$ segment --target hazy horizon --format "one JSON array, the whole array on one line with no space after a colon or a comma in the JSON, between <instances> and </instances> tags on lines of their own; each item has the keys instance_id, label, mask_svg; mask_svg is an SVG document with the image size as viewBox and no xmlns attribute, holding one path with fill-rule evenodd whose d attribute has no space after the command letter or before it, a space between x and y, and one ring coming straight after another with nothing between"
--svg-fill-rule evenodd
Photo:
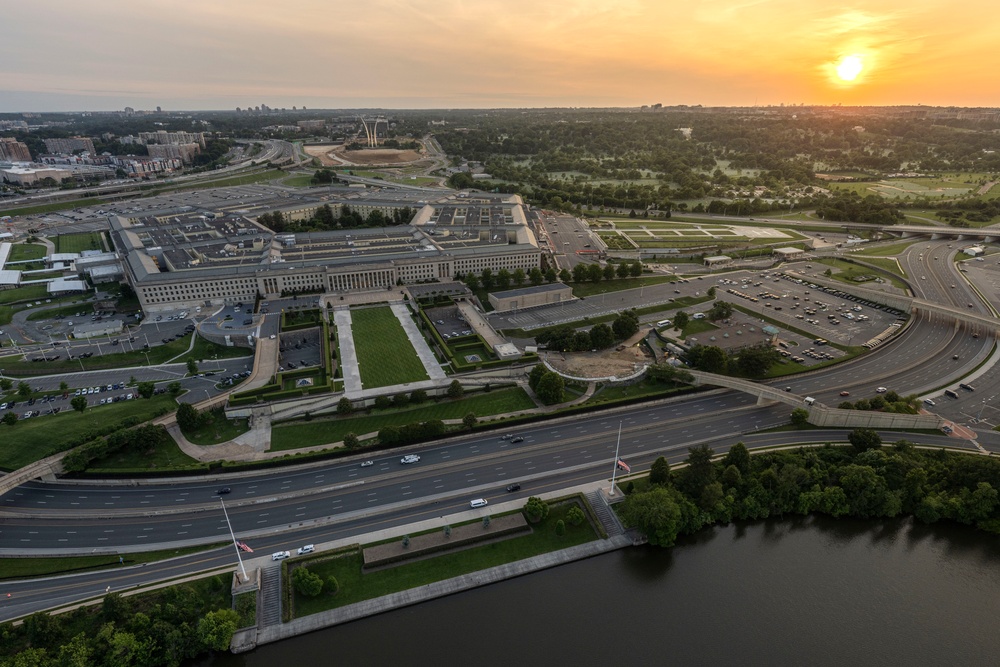
<instances>
[{"instance_id":1,"label":"hazy horizon","mask_svg":"<svg viewBox=\"0 0 1000 667\"><path fill-rule=\"evenodd\" d=\"M259 105L332 109L451 109L676 106L760 106L795 105L1000 107L1000 93L990 72L1000 71L1000 5L984 0L968 0L958 9L942 0L870 0L862 8L804 0L706 0L700 3L638 0L476 0L372 0L361 7L334 0L297 0L279 5L255 0L232 0L137 3L117 0L86 4L63 0L7 6L0 32L7 55L0 67L0 112L112 111L121 109L226 110Z\"/></svg>"}]
</instances>

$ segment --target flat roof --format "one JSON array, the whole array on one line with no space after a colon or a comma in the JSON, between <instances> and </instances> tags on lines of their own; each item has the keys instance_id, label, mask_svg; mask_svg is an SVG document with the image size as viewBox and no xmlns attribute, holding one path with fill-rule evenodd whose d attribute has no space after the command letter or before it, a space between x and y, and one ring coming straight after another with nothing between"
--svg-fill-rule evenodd
<instances>
[{"instance_id":1,"label":"flat roof","mask_svg":"<svg viewBox=\"0 0 1000 667\"><path fill-rule=\"evenodd\" d=\"M553 283L547 284L491 293L498 299L511 298L535 294L539 294L551 292L559 292L565 290L572 290L571 287L562 283Z\"/></svg>"}]
</instances>

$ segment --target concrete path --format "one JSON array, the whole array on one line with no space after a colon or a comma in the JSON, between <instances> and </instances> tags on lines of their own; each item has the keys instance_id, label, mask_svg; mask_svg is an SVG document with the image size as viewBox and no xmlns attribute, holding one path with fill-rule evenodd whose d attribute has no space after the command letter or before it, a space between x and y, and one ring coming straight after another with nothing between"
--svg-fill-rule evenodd
<instances>
[{"instance_id":1,"label":"concrete path","mask_svg":"<svg viewBox=\"0 0 1000 667\"><path fill-rule=\"evenodd\" d=\"M339 308L334 311L334 323L337 328L337 336L340 348L339 357L339 365L342 372L346 394L361 392L363 388L360 376L356 349L354 343L352 329L352 318L349 308Z\"/></svg>"},{"instance_id":2,"label":"concrete path","mask_svg":"<svg viewBox=\"0 0 1000 667\"><path fill-rule=\"evenodd\" d=\"M394 302L389 305L405 331L410 342L424 366L431 380L445 380L446 375L437 359L411 317L411 311L403 302Z\"/></svg>"}]
</instances>

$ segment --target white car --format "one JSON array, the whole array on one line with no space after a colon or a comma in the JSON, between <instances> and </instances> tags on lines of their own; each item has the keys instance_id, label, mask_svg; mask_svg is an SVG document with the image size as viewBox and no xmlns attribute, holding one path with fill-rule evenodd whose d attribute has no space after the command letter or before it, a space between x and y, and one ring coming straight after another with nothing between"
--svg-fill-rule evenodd
<instances>
[{"instance_id":1,"label":"white car","mask_svg":"<svg viewBox=\"0 0 1000 667\"><path fill-rule=\"evenodd\" d=\"M290 557L290 551L280 551L272 554L272 561L278 561L286 559Z\"/></svg>"},{"instance_id":2,"label":"white car","mask_svg":"<svg viewBox=\"0 0 1000 667\"><path fill-rule=\"evenodd\" d=\"M888 392L886 387L879 387L876 389L876 393L880 393L879 394Z\"/></svg>"},{"instance_id":3,"label":"white car","mask_svg":"<svg viewBox=\"0 0 1000 667\"><path fill-rule=\"evenodd\" d=\"M314 552L315 549L313 544L307 544L297 549L297 555L302 555Z\"/></svg>"},{"instance_id":4,"label":"white car","mask_svg":"<svg viewBox=\"0 0 1000 667\"><path fill-rule=\"evenodd\" d=\"M471 500L470 505L471 508L477 508L484 507L488 504L488 500L481 498Z\"/></svg>"},{"instance_id":5,"label":"white car","mask_svg":"<svg viewBox=\"0 0 1000 667\"><path fill-rule=\"evenodd\" d=\"M414 463L419 462L421 457L418 455L410 454L412 455L406 455L400 459L401 464L410 464Z\"/></svg>"}]
</instances>

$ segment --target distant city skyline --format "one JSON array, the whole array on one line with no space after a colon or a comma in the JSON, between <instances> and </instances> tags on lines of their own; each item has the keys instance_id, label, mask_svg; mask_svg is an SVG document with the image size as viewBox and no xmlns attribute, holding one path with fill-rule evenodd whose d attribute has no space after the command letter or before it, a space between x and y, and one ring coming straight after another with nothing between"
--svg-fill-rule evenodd
<instances>
[{"instance_id":1,"label":"distant city skyline","mask_svg":"<svg viewBox=\"0 0 1000 667\"><path fill-rule=\"evenodd\" d=\"M360 5L339 0L293 0L283 3L243 0L150 2L51 0L5 6L0 33L6 56L0 66L0 112L105 111L124 109L210 110L252 106L330 108L634 107L642 104L728 106L814 104L1000 107L996 73L1000 68L1000 4L985 0L968 0L959 6L940 0L870 0L861 6L806 0L704 0L697 2L634 0L371 0Z\"/></svg>"}]
</instances>

